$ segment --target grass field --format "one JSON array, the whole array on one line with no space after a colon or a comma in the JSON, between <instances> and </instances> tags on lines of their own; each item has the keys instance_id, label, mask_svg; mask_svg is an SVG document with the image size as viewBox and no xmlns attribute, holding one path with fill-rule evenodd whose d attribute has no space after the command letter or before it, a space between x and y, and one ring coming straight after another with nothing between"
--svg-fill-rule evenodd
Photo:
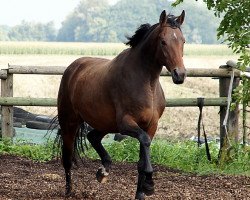
<instances>
[{"instance_id":1,"label":"grass field","mask_svg":"<svg viewBox=\"0 0 250 200\"><path fill-rule=\"evenodd\" d=\"M71 43L49 42L0 42L0 54L15 54L19 55L26 54L24 55L31 54L42 54L49 55L53 54L58 55L84 55L115 56L124 49L128 47L121 43ZM184 54L188 56L192 55L201 56L209 56L213 55L220 56L229 56L234 54L226 45L201 45L185 44L185 50Z\"/></svg>"},{"instance_id":2,"label":"grass field","mask_svg":"<svg viewBox=\"0 0 250 200\"><path fill-rule=\"evenodd\" d=\"M53 66L67 66L78 57L85 56L93 56L104 57L112 59L117 54L125 48L125 45L116 43L114 44L92 43L61 43L31 42L27 43L23 42L0 42L0 68L6 68L8 63L16 65L30 65ZM187 138L197 134L196 131L198 116L198 108L166 108L159 124L158 133L173 138ZM237 55L232 54L231 50L223 45L185 45L184 63L187 68L217 68L221 65L223 65L229 60L237 60ZM170 77L162 77L160 78L165 94L166 98L183 97L218 97L218 80L207 78L187 78L183 85L174 85ZM14 75L14 96L45 97L49 97L56 98L60 82L61 76L24 75ZM219 133L219 107L206 107L204 110L204 121L208 136L218 137ZM30 111L41 114L56 115L56 108L25 107Z\"/></svg>"}]
</instances>

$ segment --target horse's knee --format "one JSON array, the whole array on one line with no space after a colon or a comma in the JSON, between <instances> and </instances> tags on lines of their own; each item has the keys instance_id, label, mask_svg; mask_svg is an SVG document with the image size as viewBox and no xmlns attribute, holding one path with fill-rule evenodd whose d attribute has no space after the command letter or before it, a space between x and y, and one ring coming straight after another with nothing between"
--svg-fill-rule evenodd
<instances>
[{"instance_id":1,"label":"horse's knee","mask_svg":"<svg viewBox=\"0 0 250 200\"><path fill-rule=\"evenodd\" d=\"M88 142L89 141L92 145L92 141L93 143L96 139L94 136L96 135L92 133L94 132L89 132L87 135Z\"/></svg>"},{"instance_id":2,"label":"horse's knee","mask_svg":"<svg viewBox=\"0 0 250 200\"><path fill-rule=\"evenodd\" d=\"M141 145L145 146L146 147L150 147L151 143L151 139L147 133L145 132L141 132L143 133L139 134L138 139Z\"/></svg>"},{"instance_id":3,"label":"horse's knee","mask_svg":"<svg viewBox=\"0 0 250 200\"><path fill-rule=\"evenodd\" d=\"M98 132L98 131L94 129L95 130L90 131L87 135L87 138L92 145L92 143L95 144L97 142L101 142L102 139L104 135L100 132Z\"/></svg>"}]
</instances>

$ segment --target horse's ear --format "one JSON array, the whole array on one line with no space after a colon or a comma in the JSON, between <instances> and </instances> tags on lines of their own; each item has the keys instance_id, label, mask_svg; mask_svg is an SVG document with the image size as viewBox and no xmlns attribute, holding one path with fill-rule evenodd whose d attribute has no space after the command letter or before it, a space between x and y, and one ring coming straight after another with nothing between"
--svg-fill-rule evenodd
<instances>
[{"instance_id":1,"label":"horse's ear","mask_svg":"<svg viewBox=\"0 0 250 200\"><path fill-rule=\"evenodd\" d=\"M183 24L185 16L185 12L184 9L179 17L178 16L176 20L181 26Z\"/></svg>"},{"instance_id":2,"label":"horse's ear","mask_svg":"<svg viewBox=\"0 0 250 200\"><path fill-rule=\"evenodd\" d=\"M166 24L167 21L167 17L166 12L167 11L163 10L160 16L159 22L161 27L162 26L165 24Z\"/></svg>"}]
</instances>

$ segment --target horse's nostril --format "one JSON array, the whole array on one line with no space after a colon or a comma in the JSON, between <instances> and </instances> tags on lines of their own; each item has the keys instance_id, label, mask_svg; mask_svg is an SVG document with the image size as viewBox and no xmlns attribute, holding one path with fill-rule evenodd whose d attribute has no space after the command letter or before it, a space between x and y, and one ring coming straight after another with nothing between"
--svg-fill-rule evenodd
<instances>
[{"instance_id":1,"label":"horse's nostril","mask_svg":"<svg viewBox=\"0 0 250 200\"><path fill-rule=\"evenodd\" d=\"M174 69L172 72L172 78L174 83L177 84L182 84L184 81L185 77L185 73L181 73L178 69Z\"/></svg>"},{"instance_id":2,"label":"horse's nostril","mask_svg":"<svg viewBox=\"0 0 250 200\"><path fill-rule=\"evenodd\" d=\"M177 71L177 69L175 69L174 72L174 76L178 77L179 75Z\"/></svg>"},{"instance_id":3,"label":"horse's nostril","mask_svg":"<svg viewBox=\"0 0 250 200\"><path fill-rule=\"evenodd\" d=\"M177 69L174 70L172 75L174 79L179 80L180 78L180 76Z\"/></svg>"}]
</instances>

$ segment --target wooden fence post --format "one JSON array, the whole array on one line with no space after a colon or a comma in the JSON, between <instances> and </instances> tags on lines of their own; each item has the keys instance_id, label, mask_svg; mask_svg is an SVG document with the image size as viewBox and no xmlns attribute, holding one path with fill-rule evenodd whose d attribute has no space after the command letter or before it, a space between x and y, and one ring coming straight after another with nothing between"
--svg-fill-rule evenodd
<instances>
[{"instance_id":1,"label":"wooden fence post","mask_svg":"<svg viewBox=\"0 0 250 200\"><path fill-rule=\"evenodd\" d=\"M1 124L2 132L2 137L5 138L12 138L13 136L13 106L1 106L1 112L2 120ZM13 97L13 74L8 74L8 69L4 69L5 73L7 74L7 78L5 79L1 79L1 96L4 97Z\"/></svg>"},{"instance_id":2,"label":"wooden fence post","mask_svg":"<svg viewBox=\"0 0 250 200\"><path fill-rule=\"evenodd\" d=\"M222 163L226 162L231 159L231 155L232 157L234 153L233 149L234 150L233 146L238 142L239 126L239 105L237 104L234 110L230 110L229 113L228 117L227 126L226 124L227 132L223 124L227 110L227 106L220 106L220 146L219 159L220 163ZM230 78L219 78L219 89L220 97L227 97L230 83ZM239 84L240 78L234 78L232 88L232 92L237 86L238 88ZM229 69L232 67L227 65L228 66L223 66L221 67L226 67Z\"/></svg>"}]
</instances>

